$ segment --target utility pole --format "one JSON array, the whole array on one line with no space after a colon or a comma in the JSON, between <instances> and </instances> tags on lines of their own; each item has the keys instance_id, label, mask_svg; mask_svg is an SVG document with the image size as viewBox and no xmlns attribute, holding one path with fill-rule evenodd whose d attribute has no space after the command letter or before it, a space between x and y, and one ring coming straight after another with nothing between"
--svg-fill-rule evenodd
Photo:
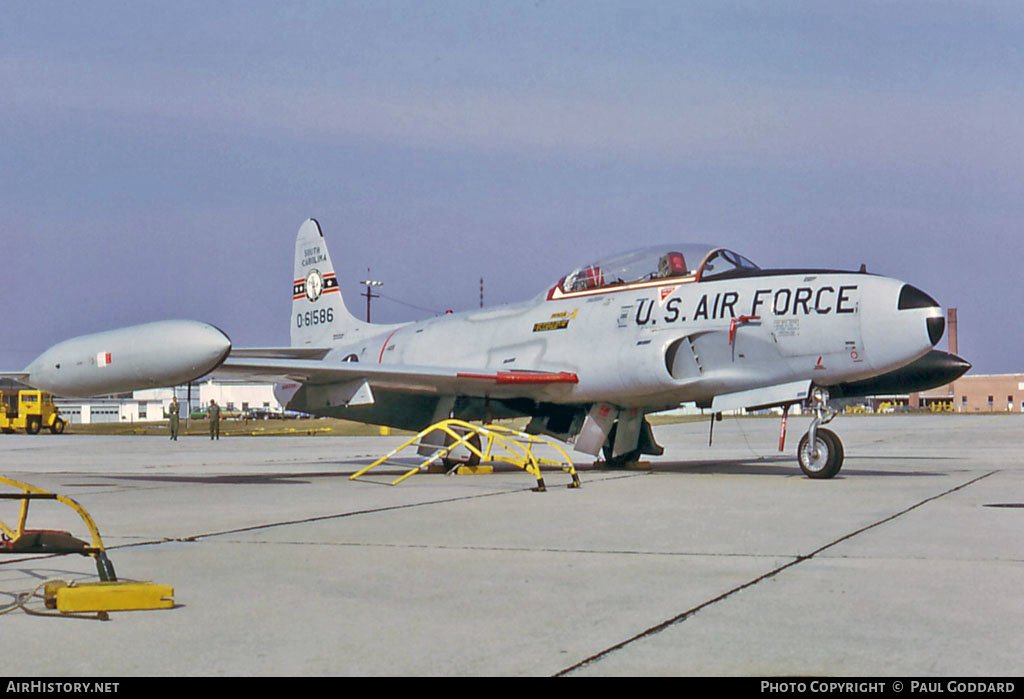
<instances>
[{"instance_id":1,"label":"utility pole","mask_svg":"<svg viewBox=\"0 0 1024 699\"><path fill-rule=\"evenodd\" d=\"M479 300L480 304L480 308L483 308L484 304L484 280L482 276L480 279L480 298Z\"/></svg>"},{"instance_id":2,"label":"utility pole","mask_svg":"<svg viewBox=\"0 0 1024 699\"><path fill-rule=\"evenodd\" d=\"M371 298L379 298L379 294L374 294L371 287L382 286L384 282L377 281L370 279L370 267L367 270L367 279L358 282L366 286L366 291L361 295L366 297L366 321L371 322Z\"/></svg>"}]
</instances>

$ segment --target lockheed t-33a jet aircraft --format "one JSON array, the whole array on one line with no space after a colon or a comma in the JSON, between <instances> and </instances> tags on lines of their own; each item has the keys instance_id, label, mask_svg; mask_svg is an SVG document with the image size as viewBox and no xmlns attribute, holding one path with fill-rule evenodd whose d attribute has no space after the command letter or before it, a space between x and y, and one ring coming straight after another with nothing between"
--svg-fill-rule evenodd
<instances>
[{"instance_id":1,"label":"lockheed t-33a jet aircraft","mask_svg":"<svg viewBox=\"0 0 1024 699\"><path fill-rule=\"evenodd\" d=\"M419 431L446 417L474 420L529 416L527 431L573 442L575 449L620 465L662 451L645 416L692 402L715 415L727 410L805 404L814 414L797 450L800 468L811 478L830 478L840 471L845 453L839 437L822 426L834 417L828 399L880 393L915 391L948 383L971 367L960 357L933 349L945 330L943 311L931 296L905 282L868 273L814 269L763 269L735 251L713 245L683 244L645 248L588 264L570 272L530 301L391 325L366 323L348 313L319 223L311 219L301 224L295 245L290 347L235 349L219 329L194 321L167 321L75 338L50 348L19 375L27 383L60 395L83 395L178 383L206 375L274 381L287 409Z\"/></svg>"}]
</instances>

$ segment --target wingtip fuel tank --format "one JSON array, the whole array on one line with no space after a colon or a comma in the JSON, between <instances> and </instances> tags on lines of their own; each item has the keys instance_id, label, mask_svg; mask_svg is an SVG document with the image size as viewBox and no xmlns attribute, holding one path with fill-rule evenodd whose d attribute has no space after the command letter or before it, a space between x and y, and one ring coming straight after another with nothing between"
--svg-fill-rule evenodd
<instances>
[{"instance_id":1,"label":"wingtip fuel tank","mask_svg":"<svg viewBox=\"0 0 1024 699\"><path fill-rule=\"evenodd\" d=\"M27 384L60 396L82 397L177 385L199 378L211 372L225 360L231 349L231 342L227 335L212 325L192 320L165 320L75 337L52 346L25 368Z\"/></svg>"}]
</instances>

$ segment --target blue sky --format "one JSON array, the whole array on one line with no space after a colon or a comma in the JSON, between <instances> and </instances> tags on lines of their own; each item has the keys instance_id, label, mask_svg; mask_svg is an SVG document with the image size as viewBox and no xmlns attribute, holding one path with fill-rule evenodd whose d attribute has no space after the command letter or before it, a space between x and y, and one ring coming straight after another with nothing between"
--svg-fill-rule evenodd
<instances>
[{"instance_id":1,"label":"blue sky","mask_svg":"<svg viewBox=\"0 0 1024 699\"><path fill-rule=\"evenodd\" d=\"M189 317L216 324L239 346L288 344L293 238L305 217L320 220L351 308L362 309L357 282L370 267L386 298L374 302L375 321L401 321L477 306L482 276L487 306L530 297L578 264L622 250L665 241L720 241L764 266L867 267L913 283L960 312L960 352L982 373L1024 371L1024 325L1014 316L1022 291L1024 196L1024 7L1015 2L912 0L881 2L376 2L6 2L0 12L0 237L5 294L0 369L19 369L50 344L74 335L155 319Z\"/></svg>"}]
</instances>

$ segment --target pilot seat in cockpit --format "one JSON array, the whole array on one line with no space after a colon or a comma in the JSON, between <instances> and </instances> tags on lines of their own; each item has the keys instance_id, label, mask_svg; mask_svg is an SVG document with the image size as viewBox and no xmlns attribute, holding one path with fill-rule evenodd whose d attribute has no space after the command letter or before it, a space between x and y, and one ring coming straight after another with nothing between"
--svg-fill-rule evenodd
<instances>
[{"instance_id":1,"label":"pilot seat in cockpit","mask_svg":"<svg viewBox=\"0 0 1024 699\"><path fill-rule=\"evenodd\" d=\"M658 265L658 278L667 278L681 276L686 276L688 272L683 254L678 252L668 252L660 258Z\"/></svg>"}]
</instances>

